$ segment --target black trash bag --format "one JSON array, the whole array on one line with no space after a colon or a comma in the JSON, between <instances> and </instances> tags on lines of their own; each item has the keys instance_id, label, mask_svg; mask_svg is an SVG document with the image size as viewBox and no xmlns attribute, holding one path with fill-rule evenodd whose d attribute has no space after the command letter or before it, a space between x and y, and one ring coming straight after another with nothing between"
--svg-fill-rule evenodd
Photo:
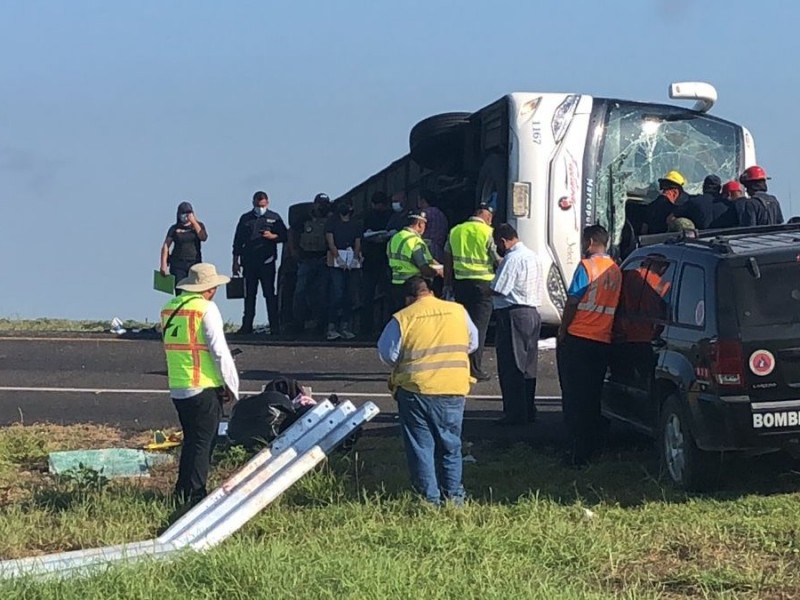
<instances>
[{"instance_id":1,"label":"black trash bag","mask_svg":"<svg viewBox=\"0 0 800 600\"><path fill-rule=\"evenodd\" d=\"M295 410L289 397L278 392L270 391L265 391L257 395L244 397L233 408L228 425L227 434L230 441L235 445L240 445L251 451L257 450L269 444L279 435L281 426L286 418L294 415Z\"/></svg>"},{"instance_id":2,"label":"black trash bag","mask_svg":"<svg viewBox=\"0 0 800 600\"><path fill-rule=\"evenodd\" d=\"M313 405L295 407L292 400L303 393L302 387L295 379L281 377L270 382L260 394L242 398L234 407L228 425L227 436L234 445L240 445L251 451L256 451L268 445L277 437L310 410L313 409ZM342 443L341 448L346 451L352 449L361 432L357 430ZM339 404L339 398L334 394L328 398L335 405Z\"/></svg>"}]
</instances>

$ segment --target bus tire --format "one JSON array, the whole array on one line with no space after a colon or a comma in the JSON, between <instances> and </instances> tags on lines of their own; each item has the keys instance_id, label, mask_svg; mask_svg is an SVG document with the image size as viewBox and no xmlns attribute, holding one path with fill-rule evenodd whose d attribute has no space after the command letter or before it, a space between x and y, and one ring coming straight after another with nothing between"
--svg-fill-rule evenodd
<instances>
[{"instance_id":1,"label":"bus tire","mask_svg":"<svg viewBox=\"0 0 800 600\"><path fill-rule=\"evenodd\" d=\"M445 113L427 118L416 124L410 132L409 141L411 157L416 163L424 168L441 171L450 174L458 170L464 150L463 146L464 130L468 126L470 113Z\"/></svg>"}]
</instances>

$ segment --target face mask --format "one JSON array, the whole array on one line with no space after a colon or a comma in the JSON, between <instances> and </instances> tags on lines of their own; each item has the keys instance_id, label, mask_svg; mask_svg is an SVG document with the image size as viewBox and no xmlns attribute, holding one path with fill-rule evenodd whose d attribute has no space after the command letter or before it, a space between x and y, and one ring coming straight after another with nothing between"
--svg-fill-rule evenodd
<instances>
[{"instance_id":1,"label":"face mask","mask_svg":"<svg viewBox=\"0 0 800 600\"><path fill-rule=\"evenodd\" d=\"M265 207L255 207L254 209L254 213L258 216L263 216L267 213L267 208Z\"/></svg>"},{"instance_id":2,"label":"face mask","mask_svg":"<svg viewBox=\"0 0 800 600\"><path fill-rule=\"evenodd\" d=\"M181 224L187 224L189 220L189 215L187 214L181 214L179 218Z\"/></svg>"},{"instance_id":3,"label":"face mask","mask_svg":"<svg viewBox=\"0 0 800 600\"><path fill-rule=\"evenodd\" d=\"M401 203L399 202L393 202L392 205L392 209L395 213L399 213L401 212L403 208Z\"/></svg>"}]
</instances>

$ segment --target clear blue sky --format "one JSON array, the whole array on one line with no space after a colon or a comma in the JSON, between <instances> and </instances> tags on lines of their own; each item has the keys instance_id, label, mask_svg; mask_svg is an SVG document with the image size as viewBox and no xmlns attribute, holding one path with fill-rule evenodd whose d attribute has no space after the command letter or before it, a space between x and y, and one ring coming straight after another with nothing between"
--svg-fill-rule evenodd
<instances>
[{"instance_id":1,"label":"clear blue sky","mask_svg":"<svg viewBox=\"0 0 800 600\"><path fill-rule=\"evenodd\" d=\"M406 152L408 129L419 119L441 111L477 109L510 91L565 91L664 102L670 81L705 80L715 84L721 97L713 113L747 125L755 136L759 160L773 176L772 187L784 203L786 214L795 214L790 201L797 160L800 43L796 34L800 3L778 0L755 3L738 0L591 0L519 2L243 1L66 1L6 0L0 4L0 270L4 290L0 299L0 316L155 319L164 297L151 290L152 269L158 266L159 248L179 201L190 200L211 234L204 257L228 271L233 227L257 188L267 190L279 211L320 191L336 196ZM239 320L241 304L220 300L226 319Z\"/></svg>"}]
</instances>

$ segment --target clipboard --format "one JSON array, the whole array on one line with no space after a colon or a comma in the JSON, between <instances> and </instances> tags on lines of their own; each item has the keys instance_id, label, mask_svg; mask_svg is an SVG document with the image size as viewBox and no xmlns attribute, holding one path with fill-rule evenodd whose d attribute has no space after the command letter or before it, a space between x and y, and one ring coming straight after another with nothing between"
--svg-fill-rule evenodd
<instances>
[{"instance_id":1,"label":"clipboard","mask_svg":"<svg viewBox=\"0 0 800 600\"><path fill-rule=\"evenodd\" d=\"M160 270L154 270L153 283L153 289L157 291L173 295L175 294L176 277L171 274L165 275L161 274Z\"/></svg>"}]
</instances>

